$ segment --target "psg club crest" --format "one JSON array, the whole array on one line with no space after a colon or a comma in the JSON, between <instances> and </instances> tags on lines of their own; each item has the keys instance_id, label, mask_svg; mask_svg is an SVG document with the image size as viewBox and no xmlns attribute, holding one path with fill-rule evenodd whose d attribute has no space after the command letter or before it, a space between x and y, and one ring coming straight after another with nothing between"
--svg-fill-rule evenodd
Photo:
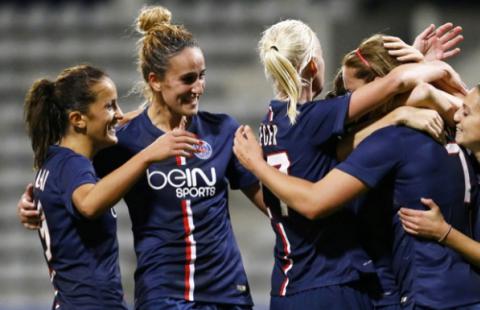
<instances>
[{"instance_id":1,"label":"psg club crest","mask_svg":"<svg viewBox=\"0 0 480 310\"><path fill-rule=\"evenodd\" d=\"M201 140L201 145L197 145L196 148L197 152L194 153L194 155L200 159L204 159L203 160L210 158L212 153L212 148L209 143L203 140Z\"/></svg>"}]
</instances>

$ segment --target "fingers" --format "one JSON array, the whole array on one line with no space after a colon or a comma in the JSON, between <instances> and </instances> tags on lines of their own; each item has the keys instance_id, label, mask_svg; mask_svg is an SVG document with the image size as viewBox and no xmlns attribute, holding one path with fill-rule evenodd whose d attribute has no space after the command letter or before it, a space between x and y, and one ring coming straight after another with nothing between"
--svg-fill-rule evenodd
<instances>
[{"instance_id":1,"label":"fingers","mask_svg":"<svg viewBox=\"0 0 480 310\"><path fill-rule=\"evenodd\" d=\"M416 40L426 40L428 39L435 34L435 25L433 24L431 24L421 32L416 38Z\"/></svg>"},{"instance_id":2,"label":"fingers","mask_svg":"<svg viewBox=\"0 0 480 310\"><path fill-rule=\"evenodd\" d=\"M398 61L403 62L418 62L422 61L422 58L415 54L408 54L403 56L397 57L396 57Z\"/></svg>"},{"instance_id":3,"label":"fingers","mask_svg":"<svg viewBox=\"0 0 480 310\"><path fill-rule=\"evenodd\" d=\"M453 27L453 23L446 23L446 24L439 27L436 32L436 35L440 40L443 44L444 43L451 40L460 35L463 30L461 26L459 26ZM444 28L443 26L449 26Z\"/></svg>"},{"instance_id":4,"label":"fingers","mask_svg":"<svg viewBox=\"0 0 480 310\"><path fill-rule=\"evenodd\" d=\"M438 27L435 31L435 35L438 37L440 37L444 35L450 31L453 27L453 23L449 22L446 23Z\"/></svg>"},{"instance_id":5,"label":"fingers","mask_svg":"<svg viewBox=\"0 0 480 310\"><path fill-rule=\"evenodd\" d=\"M186 116L182 116L180 123L178 127L179 129L184 130L186 129L187 120Z\"/></svg>"},{"instance_id":6,"label":"fingers","mask_svg":"<svg viewBox=\"0 0 480 310\"><path fill-rule=\"evenodd\" d=\"M385 48L390 50L391 49L396 49L405 48L407 46L404 42L400 40L401 41L391 42L384 42L384 44L383 44Z\"/></svg>"},{"instance_id":7,"label":"fingers","mask_svg":"<svg viewBox=\"0 0 480 310\"><path fill-rule=\"evenodd\" d=\"M440 43L442 43L444 50L448 50L462 42L464 39L465 38L461 35L458 35L444 42L440 39Z\"/></svg>"},{"instance_id":8,"label":"fingers","mask_svg":"<svg viewBox=\"0 0 480 310\"><path fill-rule=\"evenodd\" d=\"M385 42L398 42L400 41L403 42L400 38L394 36L390 36L384 35L386 36L382 36L382 38L385 44Z\"/></svg>"},{"instance_id":9,"label":"fingers","mask_svg":"<svg viewBox=\"0 0 480 310\"><path fill-rule=\"evenodd\" d=\"M171 133L174 137L186 136L194 138L197 138L197 135L191 132L185 130L185 129L176 128L172 130Z\"/></svg>"},{"instance_id":10,"label":"fingers","mask_svg":"<svg viewBox=\"0 0 480 310\"><path fill-rule=\"evenodd\" d=\"M437 204L431 199L423 198L420 199L423 205L424 204L426 206L430 209L437 209L439 208Z\"/></svg>"},{"instance_id":11,"label":"fingers","mask_svg":"<svg viewBox=\"0 0 480 310\"><path fill-rule=\"evenodd\" d=\"M244 126L243 127L243 136L244 136L248 139L254 139L254 140L256 139L254 134L251 128L249 127L251 126L246 125Z\"/></svg>"},{"instance_id":12,"label":"fingers","mask_svg":"<svg viewBox=\"0 0 480 310\"><path fill-rule=\"evenodd\" d=\"M417 230L418 228L417 226L407 221L403 221L403 220L401 221L403 229L408 233L413 235L417 235L419 234Z\"/></svg>"},{"instance_id":13,"label":"fingers","mask_svg":"<svg viewBox=\"0 0 480 310\"><path fill-rule=\"evenodd\" d=\"M448 51L443 53L443 59L447 59L453 57L457 55L461 52L461 49L460 48L456 48L452 50L450 50Z\"/></svg>"},{"instance_id":14,"label":"fingers","mask_svg":"<svg viewBox=\"0 0 480 310\"><path fill-rule=\"evenodd\" d=\"M426 129L429 135L437 141L440 142L441 136L442 131L437 128L434 124L429 124Z\"/></svg>"},{"instance_id":15,"label":"fingers","mask_svg":"<svg viewBox=\"0 0 480 310\"><path fill-rule=\"evenodd\" d=\"M32 199L30 200L33 200L33 187L34 188L32 183L28 183L30 184L27 184L25 193L27 193L29 197L31 197Z\"/></svg>"},{"instance_id":16,"label":"fingers","mask_svg":"<svg viewBox=\"0 0 480 310\"><path fill-rule=\"evenodd\" d=\"M420 210L413 209L409 208L401 208L399 211L399 215L406 218L409 217L415 217L422 216L422 215L424 211Z\"/></svg>"},{"instance_id":17,"label":"fingers","mask_svg":"<svg viewBox=\"0 0 480 310\"><path fill-rule=\"evenodd\" d=\"M244 125L240 125L237 129L235 133L235 137L237 140L237 138L239 139L245 136L243 136L244 129Z\"/></svg>"}]
</instances>

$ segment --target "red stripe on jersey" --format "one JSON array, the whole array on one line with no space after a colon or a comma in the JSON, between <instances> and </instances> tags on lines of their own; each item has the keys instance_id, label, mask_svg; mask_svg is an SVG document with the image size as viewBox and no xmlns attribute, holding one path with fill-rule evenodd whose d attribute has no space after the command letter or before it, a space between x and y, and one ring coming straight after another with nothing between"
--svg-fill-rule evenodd
<instances>
[{"instance_id":1,"label":"red stripe on jersey","mask_svg":"<svg viewBox=\"0 0 480 310\"><path fill-rule=\"evenodd\" d=\"M185 280L185 286L184 297L186 300L190 300L190 272L191 250L191 243L189 239L190 229L188 221L187 203L186 200L181 200L182 209L183 217L183 221L185 233L186 251L185 275L184 282ZM178 162L178 156L177 158L177 164Z\"/></svg>"},{"instance_id":2,"label":"red stripe on jersey","mask_svg":"<svg viewBox=\"0 0 480 310\"><path fill-rule=\"evenodd\" d=\"M290 245L282 224L277 222L276 227L278 232L281 238L283 247L284 253L285 254L283 258L286 262L287 263L282 266L283 273L284 271L285 278L280 287L280 291L279 292L280 296L285 296L286 292L286 288L289 282L289 279L287 275L288 271L292 268L293 264L293 263L292 259L288 257L291 253L290 249Z\"/></svg>"}]
</instances>

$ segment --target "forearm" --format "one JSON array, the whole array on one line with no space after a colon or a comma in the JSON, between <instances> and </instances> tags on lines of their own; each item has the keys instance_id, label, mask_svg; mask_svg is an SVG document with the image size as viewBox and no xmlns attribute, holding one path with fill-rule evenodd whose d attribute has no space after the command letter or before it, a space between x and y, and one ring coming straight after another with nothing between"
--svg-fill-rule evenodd
<instances>
[{"instance_id":1,"label":"forearm","mask_svg":"<svg viewBox=\"0 0 480 310\"><path fill-rule=\"evenodd\" d=\"M276 196L290 207L309 219L314 219L327 216L333 213L339 209L346 203L367 189L366 185L359 180L342 171L335 169L331 171L321 180L314 183L295 177L284 174L280 172L276 169L263 162L257 165L252 172L257 176L264 186L267 186Z\"/></svg>"},{"instance_id":2,"label":"forearm","mask_svg":"<svg viewBox=\"0 0 480 310\"><path fill-rule=\"evenodd\" d=\"M313 191L313 185L311 182L298 178L286 175L275 168L269 165L265 162L258 163L252 172L257 176L262 184L268 188L277 197L290 207L307 217L313 217L312 212L313 203L312 198L317 195Z\"/></svg>"},{"instance_id":3,"label":"forearm","mask_svg":"<svg viewBox=\"0 0 480 310\"><path fill-rule=\"evenodd\" d=\"M75 191L73 195L74 203L79 212L88 218L94 218L102 214L117 203L128 191L131 187L145 171L148 166L148 160L147 160L144 152L142 151L137 154L124 164L103 178L97 183L88 189L82 192Z\"/></svg>"},{"instance_id":4,"label":"forearm","mask_svg":"<svg viewBox=\"0 0 480 310\"><path fill-rule=\"evenodd\" d=\"M459 231L454 228L452 229L444 241L444 244L461 254L461 255L473 265L480 268L480 243L468 237Z\"/></svg>"},{"instance_id":5,"label":"forearm","mask_svg":"<svg viewBox=\"0 0 480 310\"><path fill-rule=\"evenodd\" d=\"M453 116L456 111L461 105L462 99L454 96L434 87L430 84L426 83L422 83L414 88L406 100L405 105L416 107L421 107L436 110L441 115L445 122L451 126L454 126Z\"/></svg>"}]
</instances>

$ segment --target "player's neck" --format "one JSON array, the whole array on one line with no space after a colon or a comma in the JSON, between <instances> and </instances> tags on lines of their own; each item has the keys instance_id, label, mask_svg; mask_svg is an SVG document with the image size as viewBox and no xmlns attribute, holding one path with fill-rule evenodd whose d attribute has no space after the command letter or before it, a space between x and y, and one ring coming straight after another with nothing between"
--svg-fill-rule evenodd
<instances>
[{"instance_id":1,"label":"player's neck","mask_svg":"<svg viewBox=\"0 0 480 310\"><path fill-rule=\"evenodd\" d=\"M297 102L298 105L304 104L304 103L312 101L313 97L313 94L312 89L310 85L306 85L302 87L301 94L298 101ZM287 101L288 100L286 95L278 93L277 92L276 99L283 101Z\"/></svg>"},{"instance_id":2,"label":"player's neck","mask_svg":"<svg viewBox=\"0 0 480 310\"><path fill-rule=\"evenodd\" d=\"M182 115L177 114L172 112L167 105L161 105L151 104L148 109L147 113L153 125L165 132L171 131L175 128L179 127L180 123L182 119Z\"/></svg>"},{"instance_id":3,"label":"player's neck","mask_svg":"<svg viewBox=\"0 0 480 310\"><path fill-rule=\"evenodd\" d=\"M90 139L83 135L66 135L60 140L59 145L62 147L68 148L75 152L88 158L89 158L91 161L98 150L94 146L94 145Z\"/></svg>"}]
</instances>

